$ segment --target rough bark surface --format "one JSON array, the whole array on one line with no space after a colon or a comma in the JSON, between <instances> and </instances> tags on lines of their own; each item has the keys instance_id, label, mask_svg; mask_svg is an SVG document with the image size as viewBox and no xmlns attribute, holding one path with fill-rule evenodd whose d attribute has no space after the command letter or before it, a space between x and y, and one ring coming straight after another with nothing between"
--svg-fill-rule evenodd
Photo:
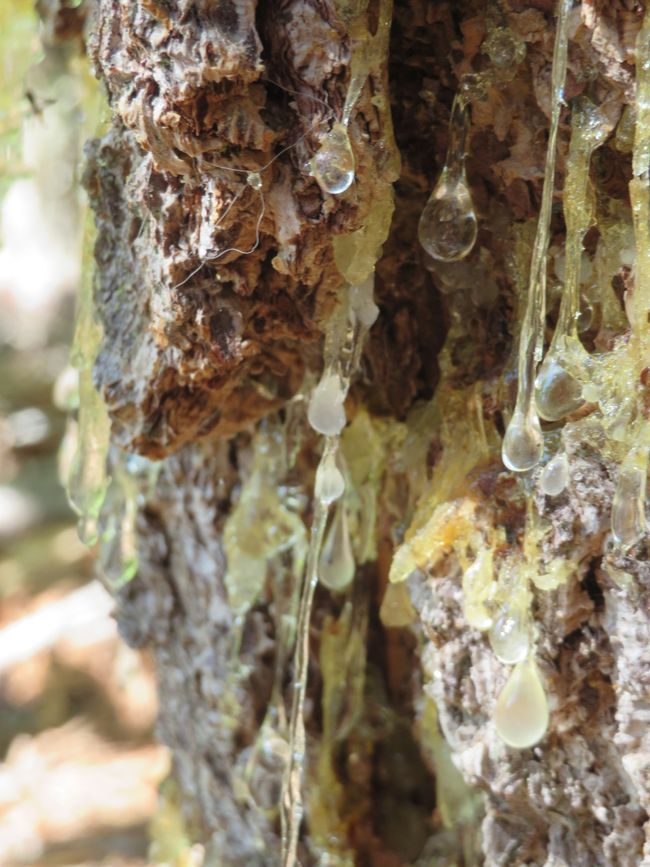
<instances>
[{"instance_id":1,"label":"rough bark surface","mask_svg":"<svg viewBox=\"0 0 650 867\"><path fill-rule=\"evenodd\" d=\"M247 761L271 696L277 647L272 614L279 586L274 585L246 617L241 652L247 676L232 679L234 617L224 585L223 524L250 470L250 433L255 423L282 407L299 391L305 371L319 369L321 328L341 283L332 254L332 236L359 228L372 208L376 179L381 176L382 118L373 97L382 82L369 77L350 125L358 178L349 195L325 196L304 168L317 144L317 133L342 111L351 49L341 9L333 0L137 0L98 0L89 31L89 52L108 91L113 121L103 137L90 145L86 183L98 222L96 303L106 332L95 374L110 411L116 444L164 462L156 491L140 517L140 572L119 598L118 617L127 642L151 648L156 659L161 697L160 735L174 750L176 772L199 838L212 841L215 863L228 867L276 864L279 823L237 792L232 773ZM613 470L593 454L575 452L572 488L558 504L538 503L555 530L547 555L573 547L579 571L557 590L536 593L539 660L553 707L551 732L538 748L515 753L499 743L489 717L505 673L482 634L468 627L462 615L460 566L450 556L408 582L418 622L402 630L384 630L376 616L398 521L382 501L378 523L380 561L360 571L358 595L367 621L366 665L373 688L359 742L351 732L340 741L335 774L355 797L345 824L350 861L319 861L307 816L302 864L434 865L457 864L633 867L650 864L650 576L644 552L624 564L636 582L619 588L600 567L608 529ZM418 216L444 158L450 105L461 74L485 70L486 3L396 0L389 72L395 132L403 163L391 233L379 262L376 295L382 312L365 349L363 372L349 401L380 417L402 420L417 401L431 398L439 377L436 357L453 316L465 318L465 336L452 348L458 387L480 382L485 414L498 420L497 381L511 364L516 300L502 228L507 221L528 221L538 213L548 123L554 4L549 0L506 0L499 6L509 26L527 46L523 63L473 104L468 173L480 220L481 273L491 275L451 304L445 279L427 268L415 238ZM573 10L567 99L585 91L605 106L614 124L634 95L634 41L644 10L635 0L585 0ZM424 693L434 697L442 731L467 782L486 794L479 846L460 821L445 829L435 808L434 770L418 732ZM514 541L523 524L523 505L495 453L468 493L484 523L503 524ZM322 735L318 665L319 635L343 604L323 592L317 595L309 731L314 753ZM593 161L600 189L613 199L626 199L631 159L609 142ZM308 436L292 482L306 492L312 483L314 443ZM277 794L278 769L270 763L258 783L271 807ZM436 461L439 431L431 430L429 469ZM262 191L246 183L246 173L262 170ZM560 177L568 139L566 122L561 131ZM553 223L556 240L564 235L560 208Z\"/></svg>"}]
</instances>

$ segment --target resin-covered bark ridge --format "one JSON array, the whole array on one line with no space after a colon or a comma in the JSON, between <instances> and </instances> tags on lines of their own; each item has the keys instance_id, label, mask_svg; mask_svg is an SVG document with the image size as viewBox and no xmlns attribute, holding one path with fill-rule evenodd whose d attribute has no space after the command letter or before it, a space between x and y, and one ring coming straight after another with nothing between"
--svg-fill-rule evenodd
<instances>
[{"instance_id":1,"label":"resin-covered bark ridge","mask_svg":"<svg viewBox=\"0 0 650 867\"><path fill-rule=\"evenodd\" d=\"M118 594L118 616L125 639L154 652L160 689L160 734L172 749L190 837L207 845L207 860L224 867L280 863L278 798L286 761L298 595L313 514L314 473L321 446L307 424L308 399L328 358L348 291L374 269L379 318L368 334L347 400L338 464L346 495L332 517L351 534L344 565L355 577L339 586L331 574L315 595L309 646L311 664L305 704L307 743L300 861L304 865L650 865L650 583L645 526L647 267L643 251L647 172L644 103L638 101L635 66L642 61L644 6L628 0L566 3L568 52L557 129L556 175L548 183L548 250L543 258L546 299L533 344L563 370L563 412L540 411L558 392L538 392L542 462L523 476L505 469L501 456L503 435L516 407L518 338L525 345L529 280L554 103L551 89L557 16L552 2L394 2L355 0L133 0L96 0L89 21L86 46L109 96L111 124L89 147L85 179L97 224L94 302L104 332L94 374L110 416L112 483L100 523L105 577L126 576L107 512L133 517L138 536L135 576ZM473 208L459 247L439 257L435 214L418 235L418 221L448 155L451 107L461 105L462 175ZM550 713L547 733L532 749L506 747L496 699L524 655L539 679ZM352 150L334 167L316 156L343 131Z\"/></svg>"}]
</instances>

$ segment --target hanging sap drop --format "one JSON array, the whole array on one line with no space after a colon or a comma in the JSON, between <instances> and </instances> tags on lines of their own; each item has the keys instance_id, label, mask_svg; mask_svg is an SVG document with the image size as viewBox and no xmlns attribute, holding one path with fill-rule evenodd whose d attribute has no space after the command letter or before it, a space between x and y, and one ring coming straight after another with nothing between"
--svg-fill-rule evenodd
<instances>
[{"instance_id":1,"label":"hanging sap drop","mask_svg":"<svg viewBox=\"0 0 650 867\"><path fill-rule=\"evenodd\" d=\"M318 576L321 583L329 589L335 591L342 591L347 588L354 578L355 570L355 563L352 551L345 506L342 500L337 506L332 522L324 542L318 566Z\"/></svg>"},{"instance_id":2,"label":"hanging sap drop","mask_svg":"<svg viewBox=\"0 0 650 867\"><path fill-rule=\"evenodd\" d=\"M638 543L647 530L645 510L646 480L648 453L646 449L634 449L626 458L621 466L612 505L611 522L612 534L617 545L626 550Z\"/></svg>"},{"instance_id":3,"label":"hanging sap drop","mask_svg":"<svg viewBox=\"0 0 650 867\"><path fill-rule=\"evenodd\" d=\"M555 455L544 468L540 478L540 485L543 493L549 496L557 496L564 491L567 486L569 479L569 464L567 454L563 451Z\"/></svg>"},{"instance_id":4,"label":"hanging sap drop","mask_svg":"<svg viewBox=\"0 0 650 867\"><path fill-rule=\"evenodd\" d=\"M345 396L341 379L337 373L326 371L312 394L308 410L308 420L313 429L317 432L327 436L334 436L340 434L346 423L346 418L344 406Z\"/></svg>"},{"instance_id":5,"label":"hanging sap drop","mask_svg":"<svg viewBox=\"0 0 650 867\"><path fill-rule=\"evenodd\" d=\"M578 409L584 402L581 384L549 353L544 360L536 378L535 389L535 401L538 413L544 419L550 421L559 420Z\"/></svg>"},{"instance_id":6,"label":"hanging sap drop","mask_svg":"<svg viewBox=\"0 0 650 867\"><path fill-rule=\"evenodd\" d=\"M464 171L451 171L445 168L424 209L419 221L418 236L422 246L433 258L447 262L457 261L468 255L474 245L477 235L477 220Z\"/></svg>"},{"instance_id":7,"label":"hanging sap drop","mask_svg":"<svg viewBox=\"0 0 650 867\"><path fill-rule=\"evenodd\" d=\"M312 159L310 166L312 175L316 180L323 191L332 194L339 194L345 192L351 185L355 176L355 162L347 131L344 125L340 123L335 123L330 131L322 139L318 150Z\"/></svg>"},{"instance_id":8,"label":"hanging sap drop","mask_svg":"<svg viewBox=\"0 0 650 867\"><path fill-rule=\"evenodd\" d=\"M334 453L327 453L322 457L317 469L315 483L315 498L325 505L329 505L341 497L345 489L345 481L343 476L336 464L336 458Z\"/></svg>"},{"instance_id":9,"label":"hanging sap drop","mask_svg":"<svg viewBox=\"0 0 650 867\"><path fill-rule=\"evenodd\" d=\"M489 632L490 644L495 655L502 662L506 664L516 664L525 659L528 653L530 640L527 613L525 606L506 603L502 607L498 616Z\"/></svg>"},{"instance_id":10,"label":"hanging sap drop","mask_svg":"<svg viewBox=\"0 0 650 867\"><path fill-rule=\"evenodd\" d=\"M499 737L509 746L519 749L532 747L542 739L547 731L549 720L548 702L535 664L531 659L526 659L515 667L497 700L494 715L494 720Z\"/></svg>"},{"instance_id":11,"label":"hanging sap drop","mask_svg":"<svg viewBox=\"0 0 650 867\"><path fill-rule=\"evenodd\" d=\"M538 464L543 452L543 439L539 420L533 411L526 414L516 409L507 428L502 447L502 459L507 468L516 472L525 472L532 469Z\"/></svg>"},{"instance_id":12,"label":"hanging sap drop","mask_svg":"<svg viewBox=\"0 0 650 867\"><path fill-rule=\"evenodd\" d=\"M375 322L379 314L379 309L374 301L374 273L371 273L366 280L359 284L350 286L349 295L350 310L362 326L367 329L371 328Z\"/></svg>"}]
</instances>

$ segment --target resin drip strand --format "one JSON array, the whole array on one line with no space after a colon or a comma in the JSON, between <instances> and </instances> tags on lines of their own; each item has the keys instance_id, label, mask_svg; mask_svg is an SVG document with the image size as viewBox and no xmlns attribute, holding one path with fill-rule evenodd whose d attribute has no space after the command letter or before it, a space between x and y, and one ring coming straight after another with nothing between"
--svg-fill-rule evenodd
<instances>
[{"instance_id":1,"label":"resin drip strand","mask_svg":"<svg viewBox=\"0 0 650 867\"><path fill-rule=\"evenodd\" d=\"M533 249L525 311L520 337L518 360L518 388L516 406L505 435L502 450L503 463L511 470L524 473L537 465L543 450L543 437L534 404L534 385L536 368L542 355L546 296L546 278L547 256L550 234L550 223L555 177L556 143L567 68L568 40L568 17L573 0L559 0L558 19L553 59L551 104L552 108L541 206Z\"/></svg>"},{"instance_id":2,"label":"resin drip strand","mask_svg":"<svg viewBox=\"0 0 650 867\"><path fill-rule=\"evenodd\" d=\"M599 110L587 98L576 101L573 111L571 140L563 200L566 226L566 259L563 291L559 317L550 347L537 375L536 384L536 405L539 416L550 421L558 420L577 409L584 402L581 385L570 373L565 363L570 353L579 359L583 352L578 336L578 319L580 307L580 277L583 249L583 238L593 221L589 175L590 162L593 151L603 143L609 131L609 127Z\"/></svg>"},{"instance_id":3,"label":"resin drip strand","mask_svg":"<svg viewBox=\"0 0 650 867\"><path fill-rule=\"evenodd\" d=\"M467 256L475 244L477 233L477 220L466 176L465 161L469 114L469 106L464 96L459 93L454 99L449 127L449 143L444 167L420 218L418 230L419 241L428 254L435 259L447 262L457 261Z\"/></svg>"}]
</instances>

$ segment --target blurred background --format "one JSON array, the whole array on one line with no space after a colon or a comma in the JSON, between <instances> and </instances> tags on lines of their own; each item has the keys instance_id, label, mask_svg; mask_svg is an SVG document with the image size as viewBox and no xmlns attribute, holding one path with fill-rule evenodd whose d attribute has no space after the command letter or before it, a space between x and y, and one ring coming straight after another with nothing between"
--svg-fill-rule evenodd
<instances>
[{"instance_id":1,"label":"blurred background","mask_svg":"<svg viewBox=\"0 0 650 867\"><path fill-rule=\"evenodd\" d=\"M60 479L60 464L69 463L77 391L76 374L68 363L76 297L89 272L88 254L92 239L80 186L83 142L101 123L101 96L75 43L56 38L38 21L33 0L0 0L0 865L145 865L158 860L149 858L149 829L174 820L158 804L158 787L168 772L169 756L151 737L156 713L154 677L148 660L120 643L111 613L111 596L93 577L93 554L80 543ZM63 2L72 11L80 6L80 0Z\"/></svg>"}]
</instances>

